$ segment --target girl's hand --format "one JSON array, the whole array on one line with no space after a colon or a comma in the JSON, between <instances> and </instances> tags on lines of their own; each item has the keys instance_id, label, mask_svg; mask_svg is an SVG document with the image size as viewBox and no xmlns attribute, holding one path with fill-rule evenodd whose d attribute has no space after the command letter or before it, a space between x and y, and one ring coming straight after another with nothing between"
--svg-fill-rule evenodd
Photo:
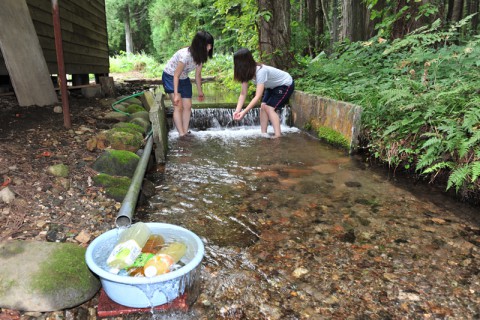
<instances>
[{"instance_id":1,"label":"girl's hand","mask_svg":"<svg viewBox=\"0 0 480 320\"><path fill-rule=\"evenodd\" d=\"M181 95L179 93L175 93L174 96L173 105L175 106L179 106L181 102Z\"/></svg>"},{"instance_id":2,"label":"girl's hand","mask_svg":"<svg viewBox=\"0 0 480 320\"><path fill-rule=\"evenodd\" d=\"M233 116L234 120L238 121L242 120L245 115L245 112L243 111L239 112L234 112Z\"/></svg>"},{"instance_id":3,"label":"girl's hand","mask_svg":"<svg viewBox=\"0 0 480 320\"><path fill-rule=\"evenodd\" d=\"M204 101L205 97L203 93L204 92L200 92L198 95L198 100L200 101Z\"/></svg>"}]
</instances>

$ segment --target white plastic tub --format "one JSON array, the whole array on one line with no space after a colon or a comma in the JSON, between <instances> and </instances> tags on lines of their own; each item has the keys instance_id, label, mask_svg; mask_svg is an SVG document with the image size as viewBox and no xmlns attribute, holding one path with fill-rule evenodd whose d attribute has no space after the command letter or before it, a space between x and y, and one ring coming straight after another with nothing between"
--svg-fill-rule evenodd
<instances>
[{"instance_id":1,"label":"white plastic tub","mask_svg":"<svg viewBox=\"0 0 480 320\"><path fill-rule=\"evenodd\" d=\"M106 265L106 258L113 248L117 240L118 234L118 229L111 230L94 239L88 247L86 251L86 262L91 271L99 276L103 288L108 297L115 302L128 307L140 308L155 307L172 301L180 295L184 293L191 280L189 276L192 272L202 261L204 254L204 245L200 238L192 232L179 226L162 223L146 223L154 234L161 234L167 242L172 239L184 242L187 246L187 252L181 260L185 265L177 270L151 278L141 277L133 277L113 274L101 267Z\"/></svg>"}]
</instances>

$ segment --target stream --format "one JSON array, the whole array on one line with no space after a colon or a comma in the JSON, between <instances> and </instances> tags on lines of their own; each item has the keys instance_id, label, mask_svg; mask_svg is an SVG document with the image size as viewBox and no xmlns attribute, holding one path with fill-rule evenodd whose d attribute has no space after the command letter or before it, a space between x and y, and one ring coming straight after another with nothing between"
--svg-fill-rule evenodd
<instances>
[{"instance_id":1,"label":"stream","mask_svg":"<svg viewBox=\"0 0 480 320\"><path fill-rule=\"evenodd\" d=\"M218 125L202 130L193 129L188 136L179 138L175 130L170 132L167 164L156 167L147 177L156 184L156 194L136 213L135 218L145 222L162 222L179 225L196 233L205 244L205 255L201 265L200 288L188 313L177 311L138 315L134 319L464 319L477 319L480 315L480 217L478 208L459 203L423 185L413 185L389 179L387 172L370 168L356 158L321 142L298 129L282 125L282 138L274 139L260 133L259 125L229 126Z\"/></svg>"}]
</instances>

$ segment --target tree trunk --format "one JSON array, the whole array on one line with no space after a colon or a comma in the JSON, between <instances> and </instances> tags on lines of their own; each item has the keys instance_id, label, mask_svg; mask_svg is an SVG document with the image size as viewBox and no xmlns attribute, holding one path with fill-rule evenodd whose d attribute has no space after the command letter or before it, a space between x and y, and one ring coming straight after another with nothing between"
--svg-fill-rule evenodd
<instances>
[{"instance_id":1,"label":"tree trunk","mask_svg":"<svg viewBox=\"0 0 480 320\"><path fill-rule=\"evenodd\" d=\"M479 5L480 1L478 0L469 0L468 3L467 10L467 14L470 15L476 13L478 13L472 18L471 23L471 30L473 34L477 34L476 30L477 30L479 22Z\"/></svg>"},{"instance_id":2,"label":"tree trunk","mask_svg":"<svg viewBox=\"0 0 480 320\"><path fill-rule=\"evenodd\" d=\"M332 20L331 35L331 43L333 47L333 44L339 41L339 33L340 23L338 5L339 7L338 0L333 0L332 16Z\"/></svg>"},{"instance_id":3,"label":"tree trunk","mask_svg":"<svg viewBox=\"0 0 480 320\"><path fill-rule=\"evenodd\" d=\"M348 39L353 42L358 41L366 40L368 35L367 29L368 23L366 18L367 16L367 10L366 6L362 1L348 0L342 0L342 20L341 27L340 40Z\"/></svg>"},{"instance_id":4,"label":"tree trunk","mask_svg":"<svg viewBox=\"0 0 480 320\"><path fill-rule=\"evenodd\" d=\"M308 32L308 53L312 58L315 54L316 49L315 44L315 38L317 37L316 32L316 0L307 0L306 7L307 16L306 17L306 24Z\"/></svg>"},{"instance_id":5,"label":"tree trunk","mask_svg":"<svg viewBox=\"0 0 480 320\"><path fill-rule=\"evenodd\" d=\"M126 52L129 53L133 53L133 41L131 28L130 23L130 13L128 4L125 8L125 15L124 26L125 30L126 48Z\"/></svg>"},{"instance_id":6,"label":"tree trunk","mask_svg":"<svg viewBox=\"0 0 480 320\"><path fill-rule=\"evenodd\" d=\"M275 1L263 0L257 0L260 16L258 23L260 58L267 64L282 69L288 69L294 65L294 55L289 51L291 38L290 21L290 0L279 0ZM263 13L270 13L269 17L261 14Z\"/></svg>"},{"instance_id":7,"label":"tree trunk","mask_svg":"<svg viewBox=\"0 0 480 320\"><path fill-rule=\"evenodd\" d=\"M454 0L453 3L452 12L452 16L451 21L454 22L460 21L463 17L463 0Z\"/></svg>"},{"instance_id":8,"label":"tree trunk","mask_svg":"<svg viewBox=\"0 0 480 320\"><path fill-rule=\"evenodd\" d=\"M454 4L454 0L447 0L448 4L447 5L448 9L447 14L447 21L451 21L452 20L453 10L452 11Z\"/></svg>"},{"instance_id":9,"label":"tree trunk","mask_svg":"<svg viewBox=\"0 0 480 320\"><path fill-rule=\"evenodd\" d=\"M314 37L315 44L314 45L316 53L318 53L321 49L321 45L320 40L324 32L324 13L322 7L321 0L316 0L316 17Z\"/></svg>"}]
</instances>

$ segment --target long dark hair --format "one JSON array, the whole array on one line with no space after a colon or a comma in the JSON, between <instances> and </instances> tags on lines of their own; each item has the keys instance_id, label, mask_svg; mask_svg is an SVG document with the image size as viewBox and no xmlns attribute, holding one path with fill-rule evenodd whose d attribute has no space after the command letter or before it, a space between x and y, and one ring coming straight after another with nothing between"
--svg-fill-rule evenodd
<instances>
[{"instance_id":1,"label":"long dark hair","mask_svg":"<svg viewBox=\"0 0 480 320\"><path fill-rule=\"evenodd\" d=\"M213 54L214 41L213 36L209 33L205 31L198 31L192 41L191 46L190 44L189 50L195 63L198 65L205 63L209 59L207 58L212 58ZM211 49L207 52L206 48L209 43L211 45Z\"/></svg>"},{"instance_id":2,"label":"long dark hair","mask_svg":"<svg viewBox=\"0 0 480 320\"><path fill-rule=\"evenodd\" d=\"M262 64L257 63L254 59L251 51L245 48L243 48L238 50L238 51L234 53L234 80L241 82L247 82L251 80L255 77L256 71L256 66Z\"/></svg>"}]
</instances>

